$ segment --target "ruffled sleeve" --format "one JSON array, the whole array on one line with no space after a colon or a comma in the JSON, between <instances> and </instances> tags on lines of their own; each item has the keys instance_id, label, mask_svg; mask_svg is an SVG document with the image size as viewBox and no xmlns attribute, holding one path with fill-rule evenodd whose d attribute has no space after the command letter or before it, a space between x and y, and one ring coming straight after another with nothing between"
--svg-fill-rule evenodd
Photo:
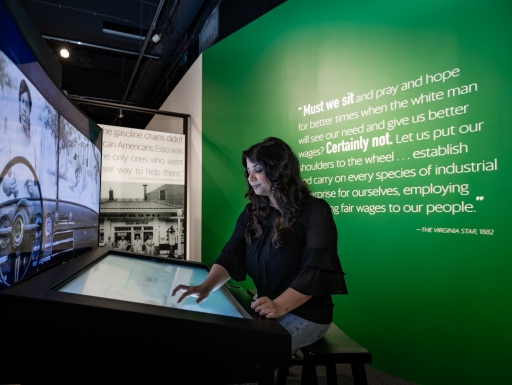
<instances>
[{"instance_id":1,"label":"ruffled sleeve","mask_svg":"<svg viewBox=\"0 0 512 385\"><path fill-rule=\"evenodd\" d=\"M306 248L303 257L302 267L298 274L292 282L291 287L301 293L314 296L340 294L347 294L347 290L343 272L337 252L321 249L316 249Z\"/></svg>"},{"instance_id":2,"label":"ruffled sleeve","mask_svg":"<svg viewBox=\"0 0 512 385\"><path fill-rule=\"evenodd\" d=\"M302 256L301 269L299 270L290 286L301 293L316 296L338 294L347 294L347 289L344 277L345 273L343 271L337 251L337 231L330 207L324 200L317 199L313 199L306 205L300 222L305 231L306 243Z\"/></svg>"},{"instance_id":3,"label":"ruffled sleeve","mask_svg":"<svg viewBox=\"0 0 512 385\"><path fill-rule=\"evenodd\" d=\"M237 281L242 281L246 279L245 256L246 248L245 231L248 215L248 209L247 206L239 216L232 235L222 250L215 263L224 267L230 275L230 277Z\"/></svg>"}]
</instances>

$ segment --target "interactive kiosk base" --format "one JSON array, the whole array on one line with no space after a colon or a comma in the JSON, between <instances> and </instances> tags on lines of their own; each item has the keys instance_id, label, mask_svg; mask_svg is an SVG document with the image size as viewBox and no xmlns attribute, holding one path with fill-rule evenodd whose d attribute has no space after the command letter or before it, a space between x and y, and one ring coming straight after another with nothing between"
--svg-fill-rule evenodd
<instances>
[{"instance_id":1,"label":"interactive kiosk base","mask_svg":"<svg viewBox=\"0 0 512 385\"><path fill-rule=\"evenodd\" d=\"M179 384L217 384L246 382L273 383L273 369L291 366L291 337L277 321L262 318L250 309L251 298L243 289L225 286L199 308L191 297L179 305L169 292L179 283L194 284L207 273L207 267L197 263L109 250L99 248L34 276L0 293L1 324L3 331L1 341L2 349L6 354L0 368L0 382L22 383L26 382L47 383L163 382Z\"/></svg>"}]
</instances>

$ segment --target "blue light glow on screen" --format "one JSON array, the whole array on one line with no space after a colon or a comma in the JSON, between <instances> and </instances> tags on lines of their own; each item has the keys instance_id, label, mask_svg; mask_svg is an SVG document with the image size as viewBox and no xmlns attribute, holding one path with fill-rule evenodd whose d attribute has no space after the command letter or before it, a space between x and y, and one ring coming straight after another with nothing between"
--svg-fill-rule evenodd
<instances>
[{"instance_id":1,"label":"blue light glow on screen","mask_svg":"<svg viewBox=\"0 0 512 385\"><path fill-rule=\"evenodd\" d=\"M179 291L174 298L171 294L173 289L180 284L189 285L199 285L205 279L207 272L204 268L170 263L163 261L148 260L123 256L112 253L106 257L90 267L81 274L57 290L64 292L149 304L199 312L244 318L234 305L221 290L213 291L207 299L199 304L195 302L196 298L188 297L179 304L177 302L180 296Z\"/></svg>"}]
</instances>

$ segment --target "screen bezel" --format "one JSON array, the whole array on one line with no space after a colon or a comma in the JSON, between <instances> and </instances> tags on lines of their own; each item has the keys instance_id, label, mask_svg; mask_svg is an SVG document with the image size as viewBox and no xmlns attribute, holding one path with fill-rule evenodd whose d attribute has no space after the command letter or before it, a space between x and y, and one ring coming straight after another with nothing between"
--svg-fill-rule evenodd
<instances>
[{"instance_id":1,"label":"screen bezel","mask_svg":"<svg viewBox=\"0 0 512 385\"><path fill-rule=\"evenodd\" d=\"M57 302L64 304L100 308L108 310L119 311L161 316L167 318L191 322L209 323L240 327L242 322L244 328L255 329L261 328L266 329L274 329L265 317L243 318L238 318L208 313L204 313L140 303L68 293L52 290L54 286L80 271L96 261L112 252L123 255L139 255L131 252L125 252L98 247L79 256L47 268L43 272L39 272L11 287L3 291L0 295L12 295L30 298L34 300L39 300ZM228 284L223 286L249 315L252 299L243 289ZM177 264L200 266L208 270L207 266L198 262L179 260L172 260ZM146 256L150 258L166 258L155 256Z\"/></svg>"}]
</instances>

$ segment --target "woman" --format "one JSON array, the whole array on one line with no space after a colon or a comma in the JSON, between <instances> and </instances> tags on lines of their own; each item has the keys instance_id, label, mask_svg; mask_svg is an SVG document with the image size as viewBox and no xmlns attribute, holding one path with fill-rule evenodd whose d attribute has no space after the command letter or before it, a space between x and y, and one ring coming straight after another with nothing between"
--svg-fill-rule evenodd
<instances>
[{"instance_id":1,"label":"woman","mask_svg":"<svg viewBox=\"0 0 512 385\"><path fill-rule=\"evenodd\" d=\"M16 128L8 129L6 120L4 130L3 137L8 139L0 144L0 156L1 162L0 172L4 165L16 157L24 157L37 172L38 168L37 161L39 157L36 143L31 134L30 118L32 106L32 99L30 90L26 81L22 78L19 88L19 123ZM6 197L11 197L15 199L19 197L37 197L38 191L34 180L34 176L28 167L19 165L13 165L4 178L2 182L2 188Z\"/></svg>"},{"instance_id":2,"label":"woman","mask_svg":"<svg viewBox=\"0 0 512 385\"><path fill-rule=\"evenodd\" d=\"M242 159L249 190L245 195L250 201L238 218L234 231L204 282L198 286L179 285L173 291L173 295L179 290L185 291L179 299L178 303L188 296L196 296L198 304L209 296L210 292L219 288L231 277L236 280L244 280L246 273L252 278L258 291L258 298L250 305L259 315L276 319L292 336L292 354L302 347L313 343L324 335L332 321L333 305L331 294L347 293L342 270L337 253L337 231L329 205L323 200L314 198L300 175L299 162L289 146L280 139L271 137L243 152Z\"/></svg>"}]
</instances>

